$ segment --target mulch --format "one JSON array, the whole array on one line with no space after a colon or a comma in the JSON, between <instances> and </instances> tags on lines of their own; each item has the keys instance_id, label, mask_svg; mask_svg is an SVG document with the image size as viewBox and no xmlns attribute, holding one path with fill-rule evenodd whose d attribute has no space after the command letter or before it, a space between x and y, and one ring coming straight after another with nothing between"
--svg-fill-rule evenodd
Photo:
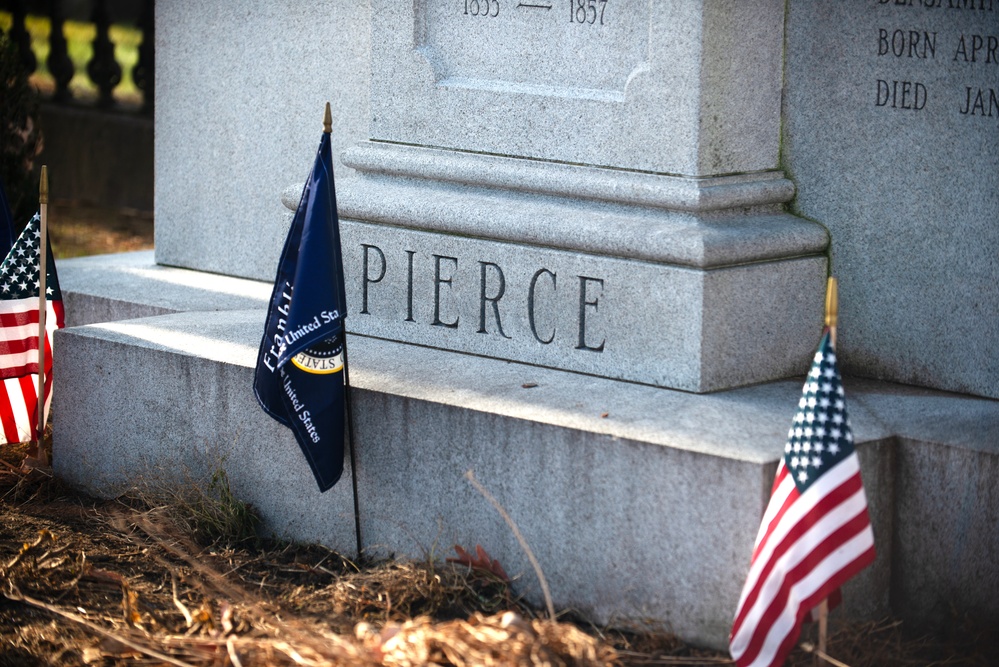
<instances>
[{"instance_id":1,"label":"mulch","mask_svg":"<svg viewBox=\"0 0 999 667\"><path fill-rule=\"evenodd\" d=\"M153 212L124 209L88 206L70 202L55 202L49 205L48 218L53 250L56 259L153 249L154 240Z\"/></svg>"},{"instance_id":2,"label":"mulch","mask_svg":"<svg viewBox=\"0 0 999 667\"><path fill-rule=\"evenodd\" d=\"M615 647L572 624L544 620L512 593L511 582L489 571L459 563L391 561L357 564L324 547L258 540L238 544L200 543L167 507L151 505L146 499L99 500L75 494L37 470L29 477L8 469L0 475L0 665L170 664L175 665L579 665L618 665Z\"/></svg>"},{"instance_id":3,"label":"mulch","mask_svg":"<svg viewBox=\"0 0 999 667\"><path fill-rule=\"evenodd\" d=\"M323 546L286 543L255 538L234 542L197 535L172 507L141 496L102 501L76 493L39 469L27 475L15 464L24 453L3 446L0 474L0 667L11 665L338 665L570 666L732 665L726 654L693 647L667 632L630 633L595 626L567 614L554 621L516 596L517 584L481 549L457 550L456 562L412 561L354 562ZM989 628L949 638L908 635L900 622L890 620L833 628L828 652L844 664L888 666L998 664ZM790 658L790 665L814 665L814 656L799 647Z\"/></svg>"}]
</instances>

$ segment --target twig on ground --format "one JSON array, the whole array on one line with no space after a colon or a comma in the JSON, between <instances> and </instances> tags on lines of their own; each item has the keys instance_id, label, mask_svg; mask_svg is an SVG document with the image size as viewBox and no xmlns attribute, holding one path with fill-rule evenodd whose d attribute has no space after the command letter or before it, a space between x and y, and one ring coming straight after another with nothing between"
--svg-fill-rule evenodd
<instances>
[{"instance_id":1,"label":"twig on ground","mask_svg":"<svg viewBox=\"0 0 999 667\"><path fill-rule=\"evenodd\" d=\"M20 468L0 458L0 464L6 466L9 470L18 475L23 477L27 474Z\"/></svg>"},{"instance_id":2,"label":"twig on ground","mask_svg":"<svg viewBox=\"0 0 999 667\"><path fill-rule=\"evenodd\" d=\"M518 542L528 558L534 570L542 588L550 620L554 622L557 620L550 590L540 565L515 522L490 492L475 478L474 471L470 469L464 475L473 486L498 512L510 528Z\"/></svg>"},{"instance_id":3,"label":"twig on ground","mask_svg":"<svg viewBox=\"0 0 999 667\"><path fill-rule=\"evenodd\" d=\"M850 667L847 664L833 658L817 648L816 646L808 642L806 642L801 644L801 648L806 652L811 653L817 656L835 667Z\"/></svg>"},{"instance_id":4,"label":"twig on ground","mask_svg":"<svg viewBox=\"0 0 999 667\"><path fill-rule=\"evenodd\" d=\"M145 655L178 667L195 667L190 664L179 660L136 642L122 635L108 631L101 627L88 621L73 613L13 591L4 591L4 596L12 601L20 602L66 619L78 624L93 632Z\"/></svg>"},{"instance_id":5,"label":"twig on ground","mask_svg":"<svg viewBox=\"0 0 999 667\"><path fill-rule=\"evenodd\" d=\"M680 665L684 667L704 667L736 664L733 659L726 658L675 656L657 656L638 652L618 650L617 652L619 657L626 660L631 667L656 667L674 665Z\"/></svg>"}]
</instances>

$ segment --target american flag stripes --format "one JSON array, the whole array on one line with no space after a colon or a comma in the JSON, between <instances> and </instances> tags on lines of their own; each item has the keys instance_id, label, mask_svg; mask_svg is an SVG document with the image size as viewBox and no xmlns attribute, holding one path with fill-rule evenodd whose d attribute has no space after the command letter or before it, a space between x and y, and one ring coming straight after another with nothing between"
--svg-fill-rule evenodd
<instances>
[{"instance_id":1,"label":"american flag stripes","mask_svg":"<svg viewBox=\"0 0 999 667\"><path fill-rule=\"evenodd\" d=\"M768 504L755 543L750 570L741 595L730 639L730 651L738 667L761 667L781 665L799 637L801 624L824 598L837 595L840 586L875 559L873 535L836 358L828 331L823 337L802 392Z\"/></svg>"},{"instance_id":2,"label":"american flag stripes","mask_svg":"<svg viewBox=\"0 0 999 667\"><path fill-rule=\"evenodd\" d=\"M38 368L40 220L37 214L27 225L0 266L0 378L3 382L3 390L0 394L0 418L5 442L26 442L37 438L37 398ZM46 412L51 398L52 337L55 330L64 326L64 310L54 263L50 254L47 261L46 290L47 295L46 308L45 367L46 375L45 390Z\"/></svg>"}]
</instances>

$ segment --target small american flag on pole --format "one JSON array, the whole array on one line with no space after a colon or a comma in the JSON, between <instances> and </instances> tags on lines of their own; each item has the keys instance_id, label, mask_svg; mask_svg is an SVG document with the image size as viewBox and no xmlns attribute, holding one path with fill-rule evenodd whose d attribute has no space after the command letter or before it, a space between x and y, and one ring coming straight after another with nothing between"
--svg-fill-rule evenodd
<instances>
[{"instance_id":1,"label":"small american flag on pole","mask_svg":"<svg viewBox=\"0 0 999 667\"><path fill-rule=\"evenodd\" d=\"M4 442L25 442L37 439L38 375L40 218L36 215L27 225L0 266L0 378L3 382L3 389L0 393L0 419L2 423ZM46 286L45 387L46 412L51 398L52 338L55 330L64 327L64 310L53 258L50 253L47 261Z\"/></svg>"},{"instance_id":2,"label":"small american flag on pole","mask_svg":"<svg viewBox=\"0 0 999 667\"><path fill-rule=\"evenodd\" d=\"M837 592L840 586L875 559L872 529L834 350L827 330L816 353L798 405L768 504L756 539L749 573L742 591L730 639L730 651L738 667L762 667L781 665L799 637L801 624L822 601Z\"/></svg>"}]
</instances>

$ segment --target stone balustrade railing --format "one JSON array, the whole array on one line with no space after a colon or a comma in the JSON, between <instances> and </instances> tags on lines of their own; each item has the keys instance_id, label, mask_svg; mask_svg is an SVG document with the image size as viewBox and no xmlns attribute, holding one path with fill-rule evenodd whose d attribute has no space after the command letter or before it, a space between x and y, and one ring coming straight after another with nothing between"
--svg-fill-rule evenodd
<instances>
[{"instance_id":1,"label":"stone balustrade railing","mask_svg":"<svg viewBox=\"0 0 999 667\"><path fill-rule=\"evenodd\" d=\"M151 114L153 110L154 70L154 0L0 0L0 25L17 47L33 81L46 98L53 103L92 106L102 109ZM136 57L125 58L115 43L115 28L119 28L118 34L130 32L134 40L136 33L140 34ZM129 86L121 86L125 74L130 74ZM69 44L71 40L83 41L82 46Z\"/></svg>"}]
</instances>

